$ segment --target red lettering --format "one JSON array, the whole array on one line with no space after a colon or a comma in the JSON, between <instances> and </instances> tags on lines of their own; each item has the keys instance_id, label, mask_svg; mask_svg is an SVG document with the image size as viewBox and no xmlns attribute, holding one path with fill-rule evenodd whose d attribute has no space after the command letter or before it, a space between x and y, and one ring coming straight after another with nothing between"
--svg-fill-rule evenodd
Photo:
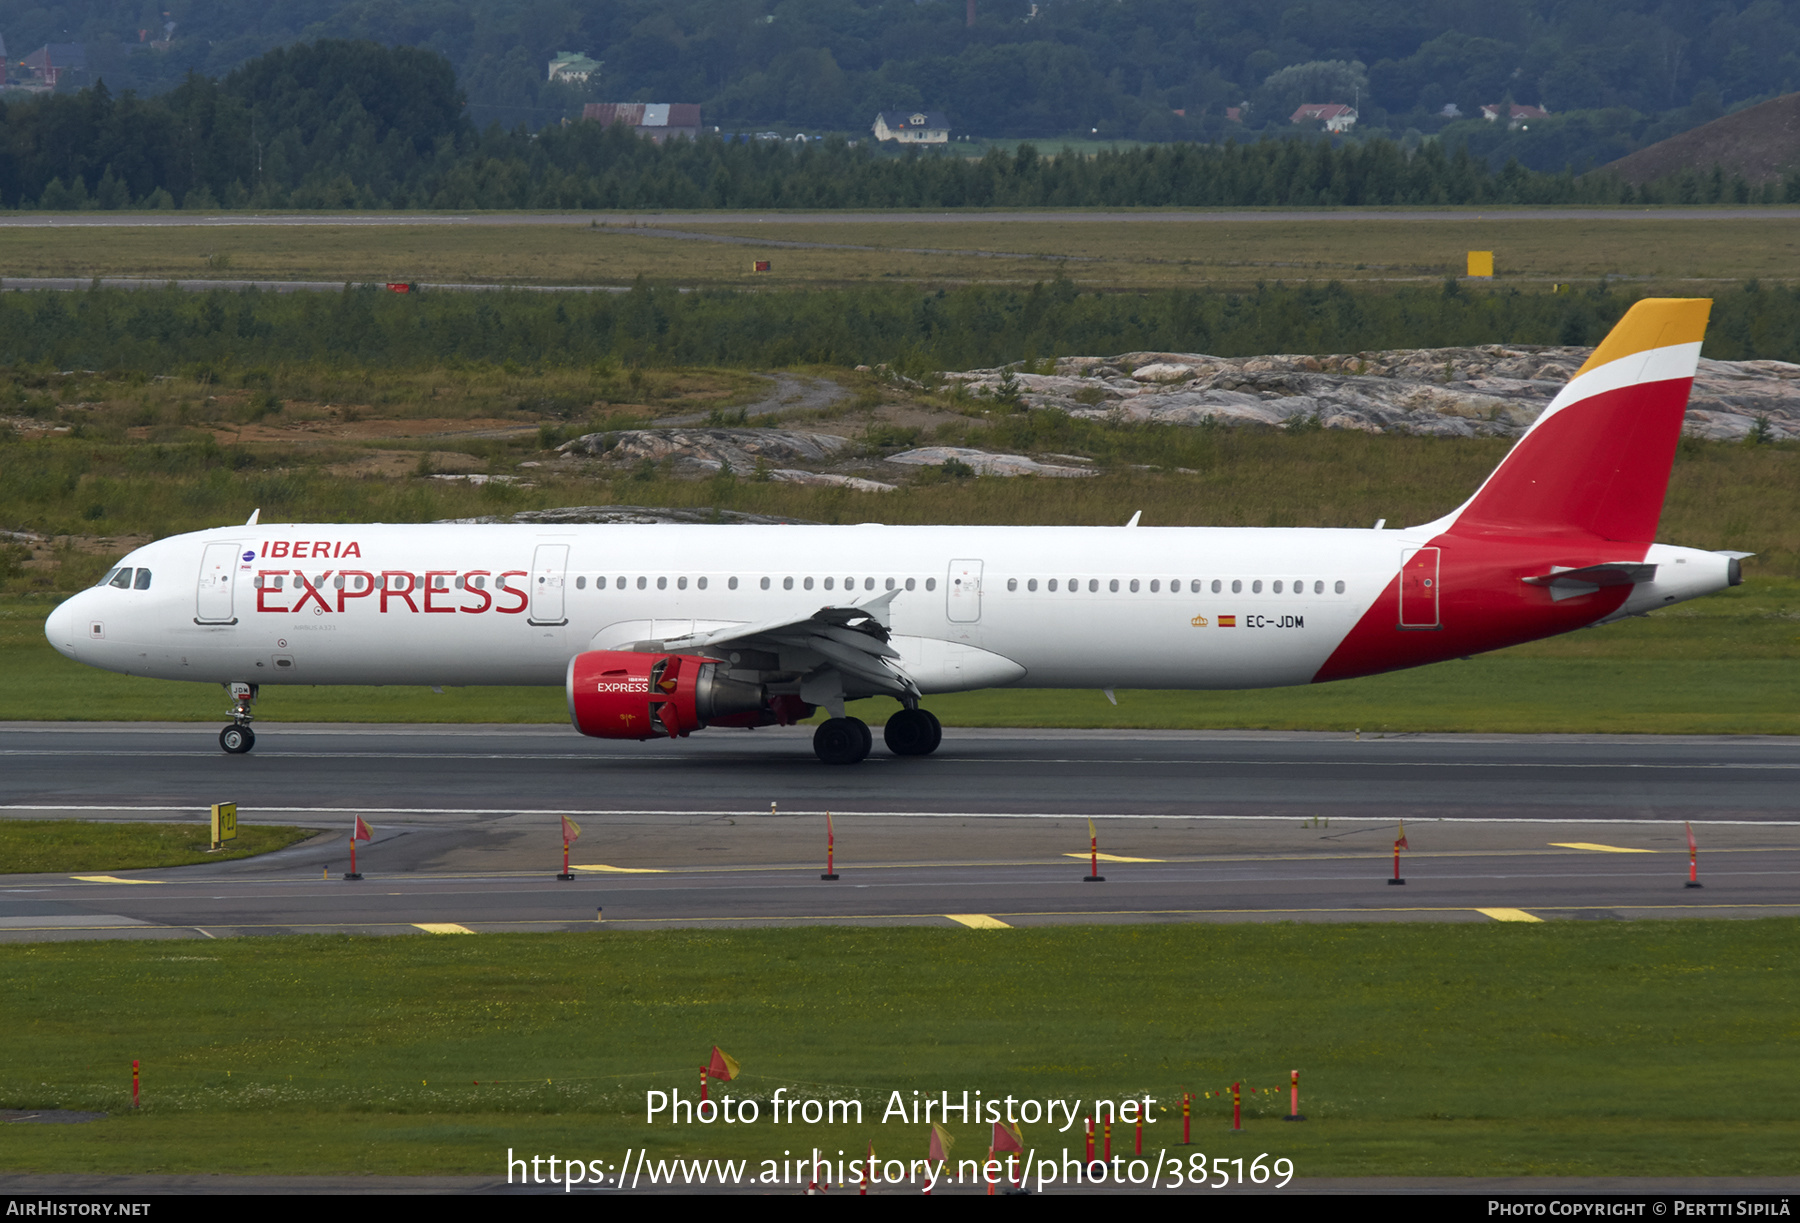
<instances>
[{"instance_id":1,"label":"red lettering","mask_svg":"<svg viewBox=\"0 0 1800 1223\"><path fill-rule=\"evenodd\" d=\"M413 573L400 571L383 571L381 575L380 612L384 614L388 611L388 604L390 597L403 600L411 612L417 613L419 609L412 601L411 595L417 583ZM404 577L407 585L398 590L391 589L390 577Z\"/></svg>"},{"instance_id":2,"label":"red lettering","mask_svg":"<svg viewBox=\"0 0 1800 1223\"><path fill-rule=\"evenodd\" d=\"M500 575L496 582L496 588L509 594L516 595L519 600L519 606L510 608L497 606L496 610L505 614L518 614L524 612L529 604L528 596L524 590L509 588L504 584L507 577L515 576L528 577L528 571L506 571Z\"/></svg>"},{"instance_id":3,"label":"red lettering","mask_svg":"<svg viewBox=\"0 0 1800 1223\"><path fill-rule=\"evenodd\" d=\"M289 545L287 541L276 541L272 546L267 555L272 558L284 557L288 555Z\"/></svg>"},{"instance_id":4,"label":"red lettering","mask_svg":"<svg viewBox=\"0 0 1800 1223\"><path fill-rule=\"evenodd\" d=\"M442 593L447 594L448 590L435 588L434 578L438 576L453 577L456 571L427 571L424 576L425 582L423 593L424 611L428 613L445 613L454 614L455 608L438 608L433 606L432 599L434 593Z\"/></svg>"},{"instance_id":5,"label":"red lettering","mask_svg":"<svg viewBox=\"0 0 1800 1223\"><path fill-rule=\"evenodd\" d=\"M345 599L367 597L375 593L375 579L372 574L361 571L343 571L340 576L345 585L337 592L337 611L344 612ZM363 589L351 590L352 578L363 578Z\"/></svg>"},{"instance_id":6,"label":"red lettering","mask_svg":"<svg viewBox=\"0 0 1800 1223\"><path fill-rule=\"evenodd\" d=\"M472 608L464 606L458 610L466 613L477 614L487 611L492 605L492 598L485 589L476 586L474 581L477 577L484 578L490 576L489 571L472 571L465 576L465 592L479 597L482 601L480 606Z\"/></svg>"},{"instance_id":7,"label":"red lettering","mask_svg":"<svg viewBox=\"0 0 1800 1223\"><path fill-rule=\"evenodd\" d=\"M293 544L292 558L299 559L307 559L309 556L309 544L305 541L298 541Z\"/></svg>"},{"instance_id":8,"label":"red lettering","mask_svg":"<svg viewBox=\"0 0 1800 1223\"><path fill-rule=\"evenodd\" d=\"M315 541L312 546L312 558L317 559L326 559L332 556L332 546L330 541Z\"/></svg>"},{"instance_id":9,"label":"red lettering","mask_svg":"<svg viewBox=\"0 0 1800 1223\"><path fill-rule=\"evenodd\" d=\"M329 612L330 610L319 590L307 578L302 572L295 570L294 574L296 582L299 586L304 587L304 592L299 601L289 610L297 612L304 608L309 599L317 601L322 611ZM331 577L331 571L324 571L319 580L321 584Z\"/></svg>"},{"instance_id":10,"label":"red lettering","mask_svg":"<svg viewBox=\"0 0 1800 1223\"><path fill-rule=\"evenodd\" d=\"M358 542L352 541L345 547L341 553L341 558L350 558L352 557L361 558L360 548Z\"/></svg>"},{"instance_id":11,"label":"red lettering","mask_svg":"<svg viewBox=\"0 0 1800 1223\"><path fill-rule=\"evenodd\" d=\"M266 599L272 588L268 579L276 576L284 575L286 571L265 571L258 572L256 584L257 588L257 612L285 612L290 609L283 607L275 607L267 605Z\"/></svg>"}]
</instances>

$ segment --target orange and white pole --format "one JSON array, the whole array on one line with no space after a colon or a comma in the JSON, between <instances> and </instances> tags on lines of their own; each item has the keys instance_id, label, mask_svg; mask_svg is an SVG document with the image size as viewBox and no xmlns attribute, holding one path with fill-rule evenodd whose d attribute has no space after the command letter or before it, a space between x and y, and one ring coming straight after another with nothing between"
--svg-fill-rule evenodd
<instances>
[{"instance_id":1,"label":"orange and white pole","mask_svg":"<svg viewBox=\"0 0 1800 1223\"><path fill-rule=\"evenodd\" d=\"M1297 1069L1291 1071L1290 1084L1290 1114L1282 1119L1288 1121L1300 1121L1305 1119L1299 1110L1299 1073Z\"/></svg>"},{"instance_id":2,"label":"orange and white pole","mask_svg":"<svg viewBox=\"0 0 1800 1223\"><path fill-rule=\"evenodd\" d=\"M1242 1132L1243 1128L1241 1122L1241 1082L1235 1082L1232 1086L1233 1110L1233 1121L1232 1132Z\"/></svg>"},{"instance_id":3,"label":"orange and white pole","mask_svg":"<svg viewBox=\"0 0 1800 1223\"><path fill-rule=\"evenodd\" d=\"M821 875L821 879L827 881L838 881L839 875L835 872L834 861L834 829L831 815L829 810L826 814L827 826L827 871Z\"/></svg>"},{"instance_id":4,"label":"orange and white pole","mask_svg":"<svg viewBox=\"0 0 1800 1223\"><path fill-rule=\"evenodd\" d=\"M1089 822L1090 834L1090 860L1091 866L1090 875L1084 878L1084 881L1093 882L1104 882L1104 877L1099 875L1098 869L1097 846L1097 831L1091 818Z\"/></svg>"}]
</instances>

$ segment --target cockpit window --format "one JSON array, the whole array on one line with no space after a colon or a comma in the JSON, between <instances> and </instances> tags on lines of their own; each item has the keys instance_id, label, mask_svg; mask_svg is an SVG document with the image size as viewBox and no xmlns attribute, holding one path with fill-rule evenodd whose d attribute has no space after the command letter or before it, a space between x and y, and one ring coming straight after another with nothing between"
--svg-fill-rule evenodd
<instances>
[{"instance_id":1,"label":"cockpit window","mask_svg":"<svg viewBox=\"0 0 1800 1223\"><path fill-rule=\"evenodd\" d=\"M129 589L131 584L133 571L130 567L119 568L108 584L112 587L120 589Z\"/></svg>"},{"instance_id":2,"label":"cockpit window","mask_svg":"<svg viewBox=\"0 0 1800 1223\"><path fill-rule=\"evenodd\" d=\"M96 583L96 587L108 586L119 570L115 568L102 575Z\"/></svg>"},{"instance_id":3,"label":"cockpit window","mask_svg":"<svg viewBox=\"0 0 1800 1223\"><path fill-rule=\"evenodd\" d=\"M147 568L137 568L135 578L134 589L141 591L151 589L152 572Z\"/></svg>"}]
</instances>

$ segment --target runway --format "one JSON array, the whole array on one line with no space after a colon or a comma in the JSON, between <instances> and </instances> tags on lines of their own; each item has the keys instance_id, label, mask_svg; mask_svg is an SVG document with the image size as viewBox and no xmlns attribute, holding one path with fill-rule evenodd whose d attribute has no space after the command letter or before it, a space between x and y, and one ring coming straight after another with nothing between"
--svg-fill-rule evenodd
<instances>
[{"instance_id":1,"label":"runway","mask_svg":"<svg viewBox=\"0 0 1800 1223\"><path fill-rule=\"evenodd\" d=\"M250 757L223 756L208 725L0 724L0 814L13 819L202 820L210 802L237 801L241 822L319 827L321 836L265 858L157 871L0 877L0 939L215 937L290 932L440 933L832 923L922 923L990 929L1079 922L1425 920L1487 922L1800 914L1800 740L1786 738L1605 736L1355 736L1259 732L949 731L938 754L920 761L876 753L860 766L830 769L811 758L807 730L707 733L681 743L602 743L557 727L262 725ZM363 881L343 881L352 813L370 823L376 839L357 850ZM573 881L559 881L562 813L581 824ZM1687 889L1686 823L1700 842L1702 888ZM823 881L827 810L831 813L837 881ZM1393 842L1406 821L1401 886L1391 885ZM1101 882L1089 882L1089 820L1099 837Z\"/></svg>"}]
</instances>

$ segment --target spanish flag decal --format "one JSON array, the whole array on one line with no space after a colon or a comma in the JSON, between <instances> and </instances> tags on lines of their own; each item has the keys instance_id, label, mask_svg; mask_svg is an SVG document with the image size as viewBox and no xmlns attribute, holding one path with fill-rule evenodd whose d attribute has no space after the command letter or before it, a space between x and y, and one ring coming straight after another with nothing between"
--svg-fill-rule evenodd
<instances>
[{"instance_id":1,"label":"spanish flag decal","mask_svg":"<svg viewBox=\"0 0 1800 1223\"><path fill-rule=\"evenodd\" d=\"M1218 618L1218 626L1222 628L1237 627L1237 617L1234 615L1220 615Z\"/></svg>"}]
</instances>

